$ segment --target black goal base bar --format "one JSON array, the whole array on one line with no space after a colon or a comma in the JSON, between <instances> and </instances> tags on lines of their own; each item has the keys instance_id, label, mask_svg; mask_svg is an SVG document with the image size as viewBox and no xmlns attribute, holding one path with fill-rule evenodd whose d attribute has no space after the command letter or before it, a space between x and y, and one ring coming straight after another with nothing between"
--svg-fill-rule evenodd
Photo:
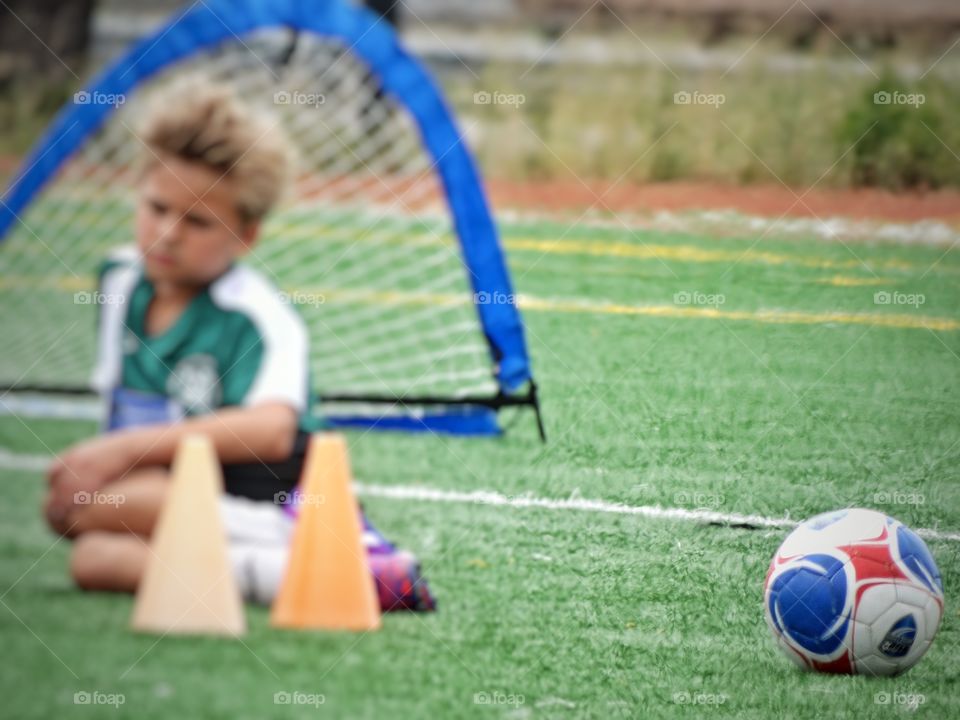
<instances>
[{"instance_id":1,"label":"black goal base bar","mask_svg":"<svg viewBox=\"0 0 960 720\"><path fill-rule=\"evenodd\" d=\"M468 405L485 407L496 410L506 407L529 407L533 410L541 442L547 442L536 382L531 380L525 392L517 394L509 394L502 391L493 396L465 396L455 397L402 395L404 396L344 394L325 394L318 397L321 402L364 402L402 406L435 406Z\"/></svg>"},{"instance_id":2,"label":"black goal base bar","mask_svg":"<svg viewBox=\"0 0 960 720\"><path fill-rule=\"evenodd\" d=\"M525 392L517 394L509 394L502 391L492 396L468 396L456 397L403 395L399 396L368 394L319 394L316 399L320 402L349 402L379 404L404 407L429 406L471 405L485 407L496 410L507 407L529 407L533 410L541 442L547 442L536 382L531 380ZM0 395L10 392L52 394L75 396L96 396L89 387L74 385L34 385L30 384L4 385L0 384Z\"/></svg>"}]
</instances>

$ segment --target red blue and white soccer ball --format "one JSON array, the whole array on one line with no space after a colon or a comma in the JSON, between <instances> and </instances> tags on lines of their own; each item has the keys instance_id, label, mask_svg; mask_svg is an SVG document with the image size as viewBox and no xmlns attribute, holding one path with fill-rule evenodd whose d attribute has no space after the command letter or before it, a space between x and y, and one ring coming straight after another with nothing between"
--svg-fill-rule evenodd
<instances>
[{"instance_id":1,"label":"red blue and white soccer ball","mask_svg":"<svg viewBox=\"0 0 960 720\"><path fill-rule=\"evenodd\" d=\"M849 509L819 515L800 525L787 537L772 560L765 584L765 618L783 652L801 667L822 672L873 675L896 675L912 667L928 650L938 630L944 610L942 577L924 541L904 524L879 512L862 509Z\"/></svg>"}]
</instances>

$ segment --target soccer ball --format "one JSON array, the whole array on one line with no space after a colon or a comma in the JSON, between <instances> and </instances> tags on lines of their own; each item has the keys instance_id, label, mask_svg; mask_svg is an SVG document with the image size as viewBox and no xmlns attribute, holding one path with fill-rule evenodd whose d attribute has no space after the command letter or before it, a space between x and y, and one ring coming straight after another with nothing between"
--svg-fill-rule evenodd
<instances>
[{"instance_id":1,"label":"soccer ball","mask_svg":"<svg viewBox=\"0 0 960 720\"><path fill-rule=\"evenodd\" d=\"M882 513L864 509L849 509L819 515L801 524L787 537L772 560L765 583L764 599L766 620L781 650L801 667L822 672L873 675L896 675L911 668L929 648L939 627L944 609L943 584L936 564L924 541L904 524Z\"/></svg>"}]
</instances>

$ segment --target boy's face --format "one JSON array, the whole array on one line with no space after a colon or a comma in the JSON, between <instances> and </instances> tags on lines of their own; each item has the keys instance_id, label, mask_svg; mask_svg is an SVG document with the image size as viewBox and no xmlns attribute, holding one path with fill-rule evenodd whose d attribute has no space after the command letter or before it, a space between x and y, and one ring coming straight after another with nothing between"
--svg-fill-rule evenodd
<instances>
[{"instance_id":1,"label":"boy's face","mask_svg":"<svg viewBox=\"0 0 960 720\"><path fill-rule=\"evenodd\" d=\"M236 258L246 252L256 236L257 223L244 223L236 206L231 180L208 166L170 156L164 156L147 170L141 181L136 217L137 245L144 259L146 275L152 282L181 287L198 287L208 284L224 272Z\"/></svg>"}]
</instances>

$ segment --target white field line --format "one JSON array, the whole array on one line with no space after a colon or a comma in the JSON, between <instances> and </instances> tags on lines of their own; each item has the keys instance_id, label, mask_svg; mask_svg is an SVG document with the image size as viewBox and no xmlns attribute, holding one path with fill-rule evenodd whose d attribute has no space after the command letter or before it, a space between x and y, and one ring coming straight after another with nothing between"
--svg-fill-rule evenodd
<instances>
[{"instance_id":1,"label":"white field line","mask_svg":"<svg viewBox=\"0 0 960 720\"><path fill-rule=\"evenodd\" d=\"M529 496L511 496L489 491L460 492L419 486L386 486L355 483L358 493L369 497L436 502L464 503L521 508L535 508L643 516L650 518L733 525L743 525L779 529L791 529L800 523L789 518L773 518L764 516L720 512L703 509L690 509L653 506L636 506L584 498L554 499ZM921 536L929 539L960 542L960 533L923 528L914 530Z\"/></svg>"},{"instance_id":2,"label":"white field line","mask_svg":"<svg viewBox=\"0 0 960 720\"><path fill-rule=\"evenodd\" d=\"M515 496L480 490L467 492L446 490L421 486L387 486L357 482L354 487L361 496L398 500L482 505L519 508L538 508L561 511L591 512L639 516L658 519L729 525L745 525L775 529L791 529L799 523L795 520L737 513L725 513L702 509L666 508L658 506L635 506L583 498L553 499L525 495ZM50 460L44 456L16 454L0 447L0 469L37 471L45 469ZM928 529L916 529L917 533L923 537L934 540L960 542L960 533Z\"/></svg>"},{"instance_id":3,"label":"white field line","mask_svg":"<svg viewBox=\"0 0 960 720\"><path fill-rule=\"evenodd\" d=\"M38 471L45 471L50 464L50 458L45 456L33 455L15 454L4 448L0 448L0 468L11 470Z\"/></svg>"}]
</instances>

